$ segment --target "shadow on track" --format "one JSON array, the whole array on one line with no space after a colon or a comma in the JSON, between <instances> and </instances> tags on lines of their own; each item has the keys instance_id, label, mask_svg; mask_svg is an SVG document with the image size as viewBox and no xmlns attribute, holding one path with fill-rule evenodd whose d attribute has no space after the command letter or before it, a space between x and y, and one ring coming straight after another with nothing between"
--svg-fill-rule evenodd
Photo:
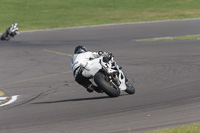
<instances>
[{"instance_id":1,"label":"shadow on track","mask_svg":"<svg viewBox=\"0 0 200 133\"><path fill-rule=\"evenodd\" d=\"M31 103L34 104L46 104L57 103L66 102L70 102L83 101L95 100L102 99L112 98L108 96L102 96L100 97L96 97L82 98L73 99L63 100L53 101L41 102Z\"/></svg>"}]
</instances>

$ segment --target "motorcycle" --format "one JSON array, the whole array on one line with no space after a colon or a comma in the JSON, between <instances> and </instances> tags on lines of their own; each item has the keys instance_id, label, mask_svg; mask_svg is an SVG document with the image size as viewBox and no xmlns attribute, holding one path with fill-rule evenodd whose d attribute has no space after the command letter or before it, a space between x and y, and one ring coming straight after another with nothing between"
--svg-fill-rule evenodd
<instances>
[{"instance_id":1,"label":"motorcycle","mask_svg":"<svg viewBox=\"0 0 200 133\"><path fill-rule=\"evenodd\" d=\"M18 31L18 25L19 24L15 23L11 25L2 35L0 39L3 40L9 41L7 40L9 40L18 34L19 34Z\"/></svg>"},{"instance_id":2,"label":"motorcycle","mask_svg":"<svg viewBox=\"0 0 200 133\"><path fill-rule=\"evenodd\" d=\"M87 63L87 65L83 64L81 65L82 67L83 72L83 76L90 77L91 77L98 87L99 88L109 96L112 97L116 97L120 96L121 91L124 91L129 94L133 94L135 93L135 89L131 83L128 80L124 74L121 67L118 66L112 55L109 56L111 57L105 56L101 56L98 58L94 59ZM83 68L83 65L84 66L86 67Z\"/></svg>"}]
</instances>

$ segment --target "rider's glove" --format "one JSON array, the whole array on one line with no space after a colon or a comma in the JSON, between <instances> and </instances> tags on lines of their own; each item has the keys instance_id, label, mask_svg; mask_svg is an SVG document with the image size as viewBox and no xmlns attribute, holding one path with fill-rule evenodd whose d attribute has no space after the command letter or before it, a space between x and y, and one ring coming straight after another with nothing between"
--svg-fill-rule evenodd
<instances>
[{"instance_id":1,"label":"rider's glove","mask_svg":"<svg viewBox=\"0 0 200 133\"><path fill-rule=\"evenodd\" d=\"M112 53L105 53L103 58L103 62L107 62L111 60L113 56Z\"/></svg>"},{"instance_id":2,"label":"rider's glove","mask_svg":"<svg viewBox=\"0 0 200 133\"><path fill-rule=\"evenodd\" d=\"M107 62L112 59L113 56L111 52L107 53L107 52L100 51L97 53L101 56L104 56L103 59L104 62Z\"/></svg>"},{"instance_id":3,"label":"rider's glove","mask_svg":"<svg viewBox=\"0 0 200 133\"><path fill-rule=\"evenodd\" d=\"M108 55L109 61L113 56L111 52L110 53L109 51Z\"/></svg>"}]
</instances>

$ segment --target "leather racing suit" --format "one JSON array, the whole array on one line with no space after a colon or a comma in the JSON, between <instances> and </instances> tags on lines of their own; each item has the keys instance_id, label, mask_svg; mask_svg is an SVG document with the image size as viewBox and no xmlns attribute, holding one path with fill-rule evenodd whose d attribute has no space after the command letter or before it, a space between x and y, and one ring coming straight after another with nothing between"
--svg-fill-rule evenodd
<instances>
[{"instance_id":1,"label":"leather racing suit","mask_svg":"<svg viewBox=\"0 0 200 133\"><path fill-rule=\"evenodd\" d=\"M100 52L91 52L89 51L87 52L76 54L73 55L71 61L71 67L73 72L74 78L75 76L75 81L84 87L88 90L88 87L93 84L92 83L89 79L92 77L83 71L88 69L87 68L91 66L92 60L93 60L101 56L102 55L98 53Z\"/></svg>"}]
</instances>

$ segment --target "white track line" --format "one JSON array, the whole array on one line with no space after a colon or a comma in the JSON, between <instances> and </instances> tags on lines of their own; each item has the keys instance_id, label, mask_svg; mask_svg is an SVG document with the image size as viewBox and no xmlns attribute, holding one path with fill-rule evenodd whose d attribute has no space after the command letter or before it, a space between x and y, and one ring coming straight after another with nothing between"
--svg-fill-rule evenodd
<instances>
[{"instance_id":1,"label":"white track line","mask_svg":"<svg viewBox=\"0 0 200 133\"><path fill-rule=\"evenodd\" d=\"M33 32L48 31L62 30L65 29L81 29L85 28L100 27L112 26L123 25L138 24L154 23L170 22L174 22L187 21L196 20L200 20L200 18L193 18L189 19L183 19L169 20L153 21L136 22L126 23L120 23L108 24L96 25L88 26L72 27L60 28L48 29L40 30L24 31L19 32L21 33ZM2 34L1 32L0 35Z\"/></svg>"},{"instance_id":2,"label":"white track line","mask_svg":"<svg viewBox=\"0 0 200 133\"><path fill-rule=\"evenodd\" d=\"M0 101L3 101L7 99L9 97L0 97Z\"/></svg>"},{"instance_id":3,"label":"white track line","mask_svg":"<svg viewBox=\"0 0 200 133\"><path fill-rule=\"evenodd\" d=\"M16 96L12 96L11 98L12 99L7 102L1 105L0 106L1 107L12 103L18 99L16 98L20 95L14 95Z\"/></svg>"},{"instance_id":4,"label":"white track line","mask_svg":"<svg viewBox=\"0 0 200 133\"><path fill-rule=\"evenodd\" d=\"M101 27L114 26L123 25L138 24L154 23L158 23L169 22L176 22L185 21L200 20L200 18L193 18L189 19L184 19L168 20L152 21L137 22L123 23L106 24L98 25L87 26L73 27L61 28L49 29L39 30L25 31L19 32L22 33L32 32L45 31L53 31L57 30L70 29L81 29L86 28Z\"/></svg>"},{"instance_id":5,"label":"white track line","mask_svg":"<svg viewBox=\"0 0 200 133\"><path fill-rule=\"evenodd\" d=\"M24 31L19 32L22 33L33 32L48 31L62 30L65 29L79 29L88 28L99 27L114 26L123 25L138 24L154 23L158 23L169 22L176 22L185 21L200 20L200 18L193 18L189 19L189 18L187 19L182 19L168 20L152 21L137 22L123 23L106 24L98 25L87 26L73 27L60 28L48 29L40 30ZM0 34L1 36L1 32Z\"/></svg>"}]
</instances>

